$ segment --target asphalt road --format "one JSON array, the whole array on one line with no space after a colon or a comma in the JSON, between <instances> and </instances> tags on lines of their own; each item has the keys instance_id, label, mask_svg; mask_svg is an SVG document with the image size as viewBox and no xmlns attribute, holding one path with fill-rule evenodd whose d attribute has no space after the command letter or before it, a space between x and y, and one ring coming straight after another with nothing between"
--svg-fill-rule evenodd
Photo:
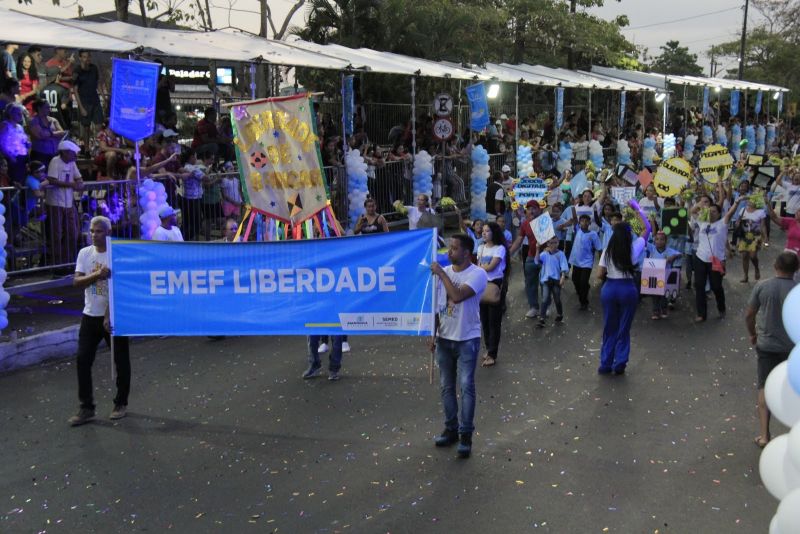
<instances>
[{"instance_id":1,"label":"asphalt road","mask_svg":"<svg viewBox=\"0 0 800 534\"><path fill-rule=\"evenodd\" d=\"M65 421L77 408L77 384L72 360L0 376L0 532L363 532L617 532L622 533L765 532L778 503L765 490L759 478L755 401L756 357L748 345L741 313L751 286L741 285L738 260L725 280L729 317L695 326L691 294L684 290L677 309L668 320L650 321L650 302L642 302L634 325L632 360L623 378L596 375L602 320L597 286L592 289L592 311L580 313L572 287L565 291L565 324L540 330L525 317L521 267L516 263L497 367L477 370L478 407L472 459L456 460L454 449L435 449L431 438L443 428L438 386L428 384L429 355L420 339L397 337L352 337L340 382L300 379L306 364L304 338L290 337L149 339L132 345L133 382L128 419L108 421L112 396L108 352L100 352L94 368L98 421L73 429ZM768 276L777 246L761 255ZM213 309L222 322L236 318ZM774 435L786 430L773 422Z\"/></svg>"}]
</instances>

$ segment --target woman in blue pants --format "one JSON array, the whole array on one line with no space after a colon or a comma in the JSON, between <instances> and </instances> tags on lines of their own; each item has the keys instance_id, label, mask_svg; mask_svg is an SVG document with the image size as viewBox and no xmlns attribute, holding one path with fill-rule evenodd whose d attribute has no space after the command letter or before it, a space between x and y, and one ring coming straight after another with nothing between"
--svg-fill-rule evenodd
<instances>
[{"instance_id":1,"label":"woman in blue pants","mask_svg":"<svg viewBox=\"0 0 800 534\"><path fill-rule=\"evenodd\" d=\"M650 224L635 201L631 201L631 206L636 209L645 227L644 234L634 240L630 226L625 222L614 225L612 236L606 249L601 256L599 267L599 278L604 281L601 293L601 303L603 308L604 326L600 359L599 374L624 374L630 351L630 330L639 300L639 294L635 279L635 270L636 260L642 252L651 230Z\"/></svg>"}]
</instances>

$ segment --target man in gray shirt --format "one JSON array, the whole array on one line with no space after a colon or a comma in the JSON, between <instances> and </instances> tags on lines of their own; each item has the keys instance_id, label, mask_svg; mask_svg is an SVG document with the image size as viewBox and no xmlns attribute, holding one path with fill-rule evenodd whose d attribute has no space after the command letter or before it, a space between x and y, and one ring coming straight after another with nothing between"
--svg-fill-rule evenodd
<instances>
[{"instance_id":1,"label":"man in gray shirt","mask_svg":"<svg viewBox=\"0 0 800 534\"><path fill-rule=\"evenodd\" d=\"M760 434L755 440L756 444L763 448L769 441L771 437L769 429L770 415L765 399L764 387L767 377L774 367L787 359L794 345L784 329L782 317L782 307L787 295L795 285L793 278L799 266L798 256L791 252L783 252L777 258L774 265L776 276L758 283L752 291L746 311L746 323L750 337L751 344L755 347L758 358L758 410L760 429Z\"/></svg>"}]
</instances>

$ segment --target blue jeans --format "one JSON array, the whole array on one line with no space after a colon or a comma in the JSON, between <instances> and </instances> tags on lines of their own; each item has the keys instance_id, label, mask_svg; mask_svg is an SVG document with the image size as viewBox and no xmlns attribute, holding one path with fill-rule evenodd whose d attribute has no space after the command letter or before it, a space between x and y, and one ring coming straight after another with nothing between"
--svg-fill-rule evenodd
<instances>
[{"instance_id":1,"label":"blue jeans","mask_svg":"<svg viewBox=\"0 0 800 534\"><path fill-rule=\"evenodd\" d=\"M336 372L340 371L342 358L342 348L343 336L330 336L332 343L332 349L329 355L329 371ZM308 362L311 367L320 368L321 364L320 358L318 350L321 336L316 335L312 335L308 337Z\"/></svg>"},{"instance_id":2,"label":"blue jeans","mask_svg":"<svg viewBox=\"0 0 800 534\"><path fill-rule=\"evenodd\" d=\"M438 338L436 346L436 355L440 373L441 396L444 410L446 430L462 433L471 433L474 429L473 421L476 403L475 381L474 377L480 343L480 337L463 341L455 341ZM461 398L461 411L459 416L456 392L456 381L457 377L460 388Z\"/></svg>"},{"instance_id":3,"label":"blue jeans","mask_svg":"<svg viewBox=\"0 0 800 534\"><path fill-rule=\"evenodd\" d=\"M533 258L528 258L524 265L525 287L529 308L538 309L538 298L539 290L541 265L537 262L533 261Z\"/></svg>"},{"instance_id":4,"label":"blue jeans","mask_svg":"<svg viewBox=\"0 0 800 534\"><path fill-rule=\"evenodd\" d=\"M624 370L629 359L630 349L630 330L638 304L639 296L634 280L630 279L608 279L604 282L601 292L601 299L604 315L604 326L601 353L600 369L604 371L619 370Z\"/></svg>"},{"instance_id":5,"label":"blue jeans","mask_svg":"<svg viewBox=\"0 0 800 534\"><path fill-rule=\"evenodd\" d=\"M552 299L555 303L556 310L558 318L559 317L563 316L561 297L561 286L558 280L549 279L544 283L542 284L542 302L539 316L543 319L546 317Z\"/></svg>"}]
</instances>

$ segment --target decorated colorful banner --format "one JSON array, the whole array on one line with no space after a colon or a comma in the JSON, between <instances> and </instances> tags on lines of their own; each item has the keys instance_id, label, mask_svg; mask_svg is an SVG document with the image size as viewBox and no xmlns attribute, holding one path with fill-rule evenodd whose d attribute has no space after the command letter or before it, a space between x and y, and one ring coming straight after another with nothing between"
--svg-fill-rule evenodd
<instances>
[{"instance_id":1,"label":"decorated colorful banner","mask_svg":"<svg viewBox=\"0 0 800 534\"><path fill-rule=\"evenodd\" d=\"M555 124L555 128L558 133L563 125L564 114L563 110L564 102L564 88L558 86L555 90L556 103Z\"/></svg>"},{"instance_id":2,"label":"decorated colorful banner","mask_svg":"<svg viewBox=\"0 0 800 534\"><path fill-rule=\"evenodd\" d=\"M343 76L343 85L342 89L344 126L346 135L352 135L353 133L355 108L354 95L354 75L349 75L347 76Z\"/></svg>"},{"instance_id":3,"label":"decorated colorful banner","mask_svg":"<svg viewBox=\"0 0 800 534\"><path fill-rule=\"evenodd\" d=\"M539 201L544 199L548 191L547 184L541 178L524 178L515 184L513 189L515 201L522 207L524 208L529 201L532 200Z\"/></svg>"},{"instance_id":4,"label":"decorated colorful banner","mask_svg":"<svg viewBox=\"0 0 800 534\"><path fill-rule=\"evenodd\" d=\"M704 87L703 92L702 113L704 118L709 115L709 87Z\"/></svg>"},{"instance_id":5,"label":"decorated colorful banner","mask_svg":"<svg viewBox=\"0 0 800 534\"><path fill-rule=\"evenodd\" d=\"M470 108L470 129L474 131L480 131L489 126L490 120L490 114L484 82L480 82L469 86L465 88Z\"/></svg>"},{"instance_id":6,"label":"decorated colorful banner","mask_svg":"<svg viewBox=\"0 0 800 534\"><path fill-rule=\"evenodd\" d=\"M131 140L138 141L150 136L154 132L156 96L160 64L155 63L112 58L112 84L109 127L116 133Z\"/></svg>"},{"instance_id":7,"label":"decorated colorful banner","mask_svg":"<svg viewBox=\"0 0 800 534\"><path fill-rule=\"evenodd\" d=\"M436 233L432 228L407 232L394 232L354 237L274 242L222 243L111 241L108 260L114 277L110 281L111 318L115 333L121 335L278 335L335 334L430 335L433 328L433 282L430 265L436 251Z\"/></svg>"},{"instance_id":8,"label":"decorated colorful banner","mask_svg":"<svg viewBox=\"0 0 800 534\"><path fill-rule=\"evenodd\" d=\"M730 112L731 116L735 116L739 114L740 94L740 90L732 90L730 93Z\"/></svg>"},{"instance_id":9,"label":"decorated colorful banner","mask_svg":"<svg viewBox=\"0 0 800 534\"><path fill-rule=\"evenodd\" d=\"M624 126L625 115L626 107L626 91L622 90L620 94L620 106L619 121L618 125L621 130Z\"/></svg>"},{"instance_id":10,"label":"decorated colorful banner","mask_svg":"<svg viewBox=\"0 0 800 534\"><path fill-rule=\"evenodd\" d=\"M763 93L760 89L756 95L754 110L757 115L760 114L762 107Z\"/></svg>"},{"instance_id":11,"label":"decorated colorful banner","mask_svg":"<svg viewBox=\"0 0 800 534\"><path fill-rule=\"evenodd\" d=\"M721 145L717 144L706 147L702 154L699 165L699 170L704 180L709 183L715 184L723 177L728 175L734 164L734 160L728 149Z\"/></svg>"},{"instance_id":12,"label":"decorated colorful banner","mask_svg":"<svg viewBox=\"0 0 800 534\"><path fill-rule=\"evenodd\" d=\"M308 219L318 212L326 208L328 202L312 105L307 94L288 97L267 99L240 105L233 107L232 120L242 185L246 202L256 211L285 222L299 223Z\"/></svg>"},{"instance_id":13,"label":"decorated colorful banner","mask_svg":"<svg viewBox=\"0 0 800 534\"><path fill-rule=\"evenodd\" d=\"M691 164L683 158L675 157L661 163L657 170L654 178L654 182L657 193L660 197L671 197L679 194L689 181L691 174Z\"/></svg>"}]
</instances>

